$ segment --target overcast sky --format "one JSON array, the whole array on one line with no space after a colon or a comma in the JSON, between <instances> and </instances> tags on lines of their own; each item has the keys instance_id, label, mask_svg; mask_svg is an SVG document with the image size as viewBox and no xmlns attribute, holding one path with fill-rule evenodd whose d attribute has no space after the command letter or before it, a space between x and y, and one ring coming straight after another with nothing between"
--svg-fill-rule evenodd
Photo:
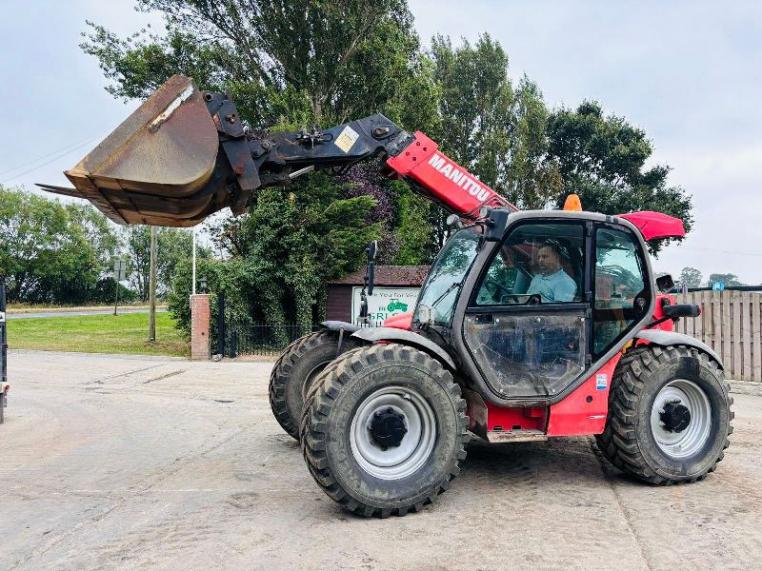
<instances>
[{"instance_id":1,"label":"overcast sky","mask_svg":"<svg viewBox=\"0 0 762 571\"><path fill-rule=\"evenodd\" d=\"M469 0L410 0L418 31L426 43L436 33L474 40L484 31L499 40L509 55L512 78L525 73L539 84L549 105L574 107L585 98L599 100L607 111L622 116L646 131L654 146L654 162L671 165L670 183L683 186L694 198L695 227L683 245L669 247L654 264L657 270L678 274L683 266L697 266L707 277L710 272L733 272L749 283L762 283L762 2L655 2ZM67 185L61 171L73 165L124 118L135 105L115 100L104 91L105 80L95 60L77 48L87 18L125 35L150 22L161 30L160 18L134 12L132 0L49 0L0 0L0 94L4 103L0 108L0 184L30 187L37 181Z\"/></svg>"}]
</instances>

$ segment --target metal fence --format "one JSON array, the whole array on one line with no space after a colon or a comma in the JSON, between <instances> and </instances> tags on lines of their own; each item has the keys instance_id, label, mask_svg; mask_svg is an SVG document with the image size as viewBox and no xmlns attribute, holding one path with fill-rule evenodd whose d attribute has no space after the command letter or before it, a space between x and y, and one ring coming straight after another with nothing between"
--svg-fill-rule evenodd
<instances>
[{"instance_id":1,"label":"metal fence","mask_svg":"<svg viewBox=\"0 0 762 571\"><path fill-rule=\"evenodd\" d=\"M8 347L7 343L6 302L6 298L5 281L4 277L0 276L0 383L7 382L7 351ZM2 406L1 401L0 406Z\"/></svg>"},{"instance_id":2,"label":"metal fence","mask_svg":"<svg viewBox=\"0 0 762 571\"><path fill-rule=\"evenodd\" d=\"M239 324L234 322L226 324L223 344L218 343L217 353L227 357L235 357L241 355L275 355L281 352L288 344L302 336L318 329L318 324L307 328L299 324L291 323L279 325L271 325L263 323Z\"/></svg>"},{"instance_id":3,"label":"metal fence","mask_svg":"<svg viewBox=\"0 0 762 571\"><path fill-rule=\"evenodd\" d=\"M214 353L226 357L235 357L244 355L267 356L275 356L285 349L288 344L302 336L322 328L320 324L314 324L308 327L294 323L288 323L280 325L274 325L263 323L240 323L228 321L220 328L220 322L213 338Z\"/></svg>"},{"instance_id":4,"label":"metal fence","mask_svg":"<svg viewBox=\"0 0 762 571\"><path fill-rule=\"evenodd\" d=\"M727 377L738 380L762 381L762 293L747 291L726 291L696 291L677 295L677 302L695 304L701 307L701 315L695 318L683 318L678 321L677 331L693 336L710 346L721 358L725 367Z\"/></svg>"}]
</instances>

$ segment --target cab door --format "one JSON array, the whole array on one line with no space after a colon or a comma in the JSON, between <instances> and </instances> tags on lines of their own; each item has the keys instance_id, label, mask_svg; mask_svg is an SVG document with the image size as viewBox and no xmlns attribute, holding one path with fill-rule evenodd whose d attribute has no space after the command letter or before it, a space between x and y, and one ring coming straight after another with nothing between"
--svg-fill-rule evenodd
<instances>
[{"instance_id":1,"label":"cab door","mask_svg":"<svg viewBox=\"0 0 762 571\"><path fill-rule=\"evenodd\" d=\"M621 340L625 337L648 315L652 293L651 280L645 255L640 239L629 229L623 226L614 226L602 224L596 226L594 245L595 256L594 273L594 301L593 305L592 350L594 359L599 359L618 346Z\"/></svg>"},{"instance_id":2,"label":"cab door","mask_svg":"<svg viewBox=\"0 0 762 571\"><path fill-rule=\"evenodd\" d=\"M487 384L497 394L504 398L533 398L552 397L566 388L586 370L590 357L590 324L592 293L591 287L590 252L592 225L582 221L560 221L522 222L511 229L482 272L464 316L463 335L464 343Z\"/></svg>"}]
</instances>

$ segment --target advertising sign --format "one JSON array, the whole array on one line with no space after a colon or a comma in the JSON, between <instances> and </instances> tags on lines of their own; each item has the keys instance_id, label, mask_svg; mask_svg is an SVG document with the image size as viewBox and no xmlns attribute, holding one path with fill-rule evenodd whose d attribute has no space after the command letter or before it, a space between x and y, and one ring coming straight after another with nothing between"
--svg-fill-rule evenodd
<instances>
[{"instance_id":1,"label":"advertising sign","mask_svg":"<svg viewBox=\"0 0 762 571\"><path fill-rule=\"evenodd\" d=\"M414 287L375 287L372 297L368 295L369 319L372 324L379 325L389 317L414 310L420 288ZM358 286L353 288L352 305L352 320L357 321L360 312L362 287Z\"/></svg>"}]
</instances>

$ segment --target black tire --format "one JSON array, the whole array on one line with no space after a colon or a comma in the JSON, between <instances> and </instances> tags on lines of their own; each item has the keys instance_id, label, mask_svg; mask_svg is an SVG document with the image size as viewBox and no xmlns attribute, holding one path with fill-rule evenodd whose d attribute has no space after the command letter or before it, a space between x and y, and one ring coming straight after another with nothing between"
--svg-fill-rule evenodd
<instances>
[{"instance_id":1,"label":"black tire","mask_svg":"<svg viewBox=\"0 0 762 571\"><path fill-rule=\"evenodd\" d=\"M299 426L305 395L308 390L308 385L313 381L326 365L336 358L339 338L338 332L325 330L306 335L291 343L282 353L272 370L269 383L269 398L272 411L280 426L295 439L299 439ZM345 332L342 343L342 352L358 347L362 343Z\"/></svg>"},{"instance_id":2,"label":"black tire","mask_svg":"<svg viewBox=\"0 0 762 571\"><path fill-rule=\"evenodd\" d=\"M301 446L310 472L323 491L347 510L366 517L402 516L412 511L417 512L450 487L450 483L459 473L459 464L466 456L464 445L467 429L466 404L452 375L439 361L412 347L396 344L368 346L346 353L327 367L317 380L304 409L301 426ZM350 434L353 419L374 396L383 390L400 391L409 399L420 400L431 414L430 421L434 436L418 464L411 466L410 472L391 479L373 475L360 464L352 447L353 438Z\"/></svg>"},{"instance_id":3,"label":"black tire","mask_svg":"<svg viewBox=\"0 0 762 571\"><path fill-rule=\"evenodd\" d=\"M596 437L599 449L619 469L643 481L657 485L694 482L705 478L723 458L733 429L731 422L734 417L731 407L733 401L729 394L729 387L717 362L705 353L693 347L683 346L649 346L631 350L620 361L612 382L607 423L603 434ZM684 378L705 393L710 412L707 424L708 435L696 452L684 457L675 457L669 454L657 443L652 426L652 409L660 392L669 384Z\"/></svg>"}]
</instances>

